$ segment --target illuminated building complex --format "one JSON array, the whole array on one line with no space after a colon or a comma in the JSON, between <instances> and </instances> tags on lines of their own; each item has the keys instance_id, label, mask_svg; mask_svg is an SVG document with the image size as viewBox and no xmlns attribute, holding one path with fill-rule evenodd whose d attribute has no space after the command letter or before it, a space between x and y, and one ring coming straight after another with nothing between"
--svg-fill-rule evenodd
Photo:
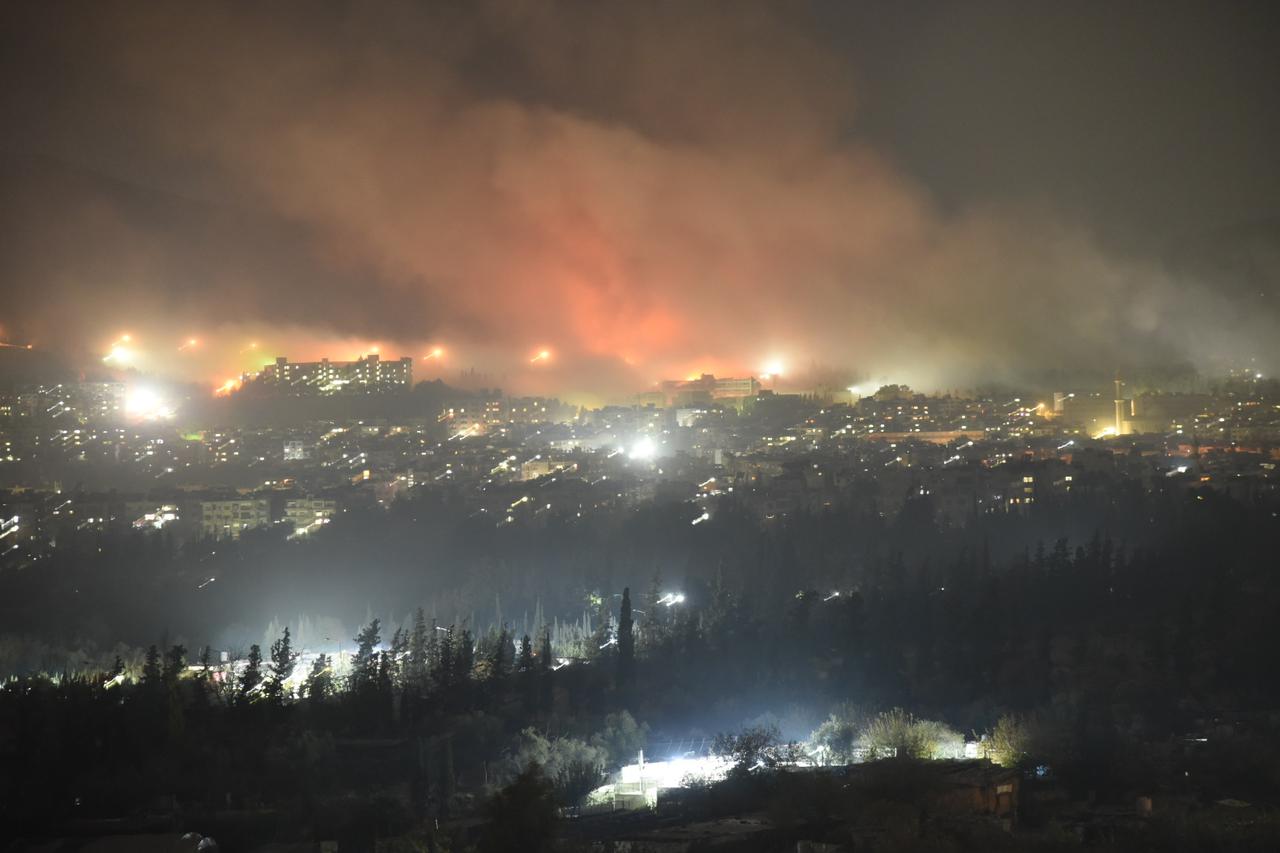
<instances>
[{"instance_id":1,"label":"illuminated building complex","mask_svg":"<svg viewBox=\"0 0 1280 853\"><path fill-rule=\"evenodd\" d=\"M238 539L243 531L268 525L271 521L269 502L264 499L202 501L201 506L202 533L207 537Z\"/></svg>"},{"instance_id":2,"label":"illuminated building complex","mask_svg":"<svg viewBox=\"0 0 1280 853\"><path fill-rule=\"evenodd\" d=\"M710 374L703 374L697 378L682 380L666 380L661 385L661 391L666 406L698 404L722 400L741 400L754 397L760 393L761 387L759 381L753 377L743 378L718 378Z\"/></svg>"},{"instance_id":3,"label":"illuminated building complex","mask_svg":"<svg viewBox=\"0 0 1280 853\"><path fill-rule=\"evenodd\" d=\"M292 524L296 534L303 535L329 522L336 512L336 504L335 500L316 498L299 498L286 500L283 519Z\"/></svg>"},{"instance_id":4,"label":"illuminated building complex","mask_svg":"<svg viewBox=\"0 0 1280 853\"><path fill-rule=\"evenodd\" d=\"M290 363L286 357L278 357L274 363L267 365L255 379L249 380L255 387L285 395L310 396L350 393L385 393L411 390L413 358L405 357L395 361L383 361L374 353L352 362L339 362L323 359L318 362L306 362Z\"/></svg>"},{"instance_id":5,"label":"illuminated building complex","mask_svg":"<svg viewBox=\"0 0 1280 853\"><path fill-rule=\"evenodd\" d=\"M5 400L0 406L6 415L55 422L75 422L83 424L93 421L120 420L125 410L125 385L119 382L73 382L37 386L22 391L13 398Z\"/></svg>"}]
</instances>

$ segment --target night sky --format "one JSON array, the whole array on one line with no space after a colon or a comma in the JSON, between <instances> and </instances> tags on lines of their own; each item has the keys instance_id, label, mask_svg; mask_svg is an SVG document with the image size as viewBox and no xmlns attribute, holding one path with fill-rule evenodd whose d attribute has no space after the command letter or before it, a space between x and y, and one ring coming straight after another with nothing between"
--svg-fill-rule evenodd
<instances>
[{"instance_id":1,"label":"night sky","mask_svg":"<svg viewBox=\"0 0 1280 853\"><path fill-rule=\"evenodd\" d=\"M5 3L0 48L2 338L91 365L126 331L137 341L142 369L215 384L272 356L414 355L419 379L477 367L522 390L623 394L689 372L756 373L778 360L794 378L907 380L925 388L987 380L1014 381L1049 370L1085 375L1150 366L1275 369L1280 363L1280 50L1280 7L1273 3L790 3L138 4Z\"/></svg>"}]
</instances>

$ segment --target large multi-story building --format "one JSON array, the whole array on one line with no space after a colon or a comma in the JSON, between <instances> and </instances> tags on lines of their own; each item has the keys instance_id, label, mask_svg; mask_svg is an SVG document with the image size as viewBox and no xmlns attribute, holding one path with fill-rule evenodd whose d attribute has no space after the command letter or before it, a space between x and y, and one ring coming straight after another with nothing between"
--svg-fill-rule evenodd
<instances>
[{"instance_id":1,"label":"large multi-story building","mask_svg":"<svg viewBox=\"0 0 1280 853\"><path fill-rule=\"evenodd\" d=\"M246 387L272 391L279 394L309 396L348 393L383 393L409 390L412 386L412 358L404 357L394 361L384 361L374 354L351 362L342 362L323 359L318 362L289 362L286 357L278 357L273 364L269 364L254 378L246 378Z\"/></svg>"},{"instance_id":2,"label":"large multi-story building","mask_svg":"<svg viewBox=\"0 0 1280 853\"><path fill-rule=\"evenodd\" d=\"M311 450L304 441L294 439L283 441L283 461L300 461L309 459L311 456Z\"/></svg>"},{"instance_id":3,"label":"large multi-story building","mask_svg":"<svg viewBox=\"0 0 1280 853\"><path fill-rule=\"evenodd\" d=\"M564 422L573 419L574 407L561 403L558 399L537 397L509 398L494 397L458 405L450 405L443 408L437 418L438 422L449 424L454 434L481 435L492 429L518 424L535 424Z\"/></svg>"},{"instance_id":4,"label":"large multi-story building","mask_svg":"<svg viewBox=\"0 0 1280 853\"><path fill-rule=\"evenodd\" d=\"M208 537L238 539L245 530L266 526L271 522L269 500L259 498L243 499L203 501L201 505L202 511L201 521L203 534Z\"/></svg>"},{"instance_id":5,"label":"large multi-story building","mask_svg":"<svg viewBox=\"0 0 1280 853\"><path fill-rule=\"evenodd\" d=\"M292 524L296 535L304 535L323 525L328 523L336 512L336 501L329 499L309 498L294 498L286 501L284 511L284 520Z\"/></svg>"},{"instance_id":6,"label":"large multi-story building","mask_svg":"<svg viewBox=\"0 0 1280 853\"><path fill-rule=\"evenodd\" d=\"M696 378L681 380L669 380L662 382L660 388L665 406L687 406L708 403L712 401L728 401L743 400L754 397L760 393L761 387L759 382L755 377L739 378L718 378L711 374L703 374Z\"/></svg>"}]
</instances>

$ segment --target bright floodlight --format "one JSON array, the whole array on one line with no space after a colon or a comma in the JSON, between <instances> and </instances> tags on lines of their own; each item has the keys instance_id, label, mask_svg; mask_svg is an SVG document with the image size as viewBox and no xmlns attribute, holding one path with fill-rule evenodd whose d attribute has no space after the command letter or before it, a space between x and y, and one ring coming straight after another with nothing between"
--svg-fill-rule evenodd
<instances>
[{"instance_id":1,"label":"bright floodlight","mask_svg":"<svg viewBox=\"0 0 1280 853\"><path fill-rule=\"evenodd\" d=\"M107 355L103 359L104 363L114 364L124 366L131 364L134 360L134 353L129 348L119 344L115 344L111 348Z\"/></svg>"},{"instance_id":2,"label":"bright floodlight","mask_svg":"<svg viewBox=\"0 0 1280 853\"><path fill-rule=\"evenodd\" d=\"M549 350L544 349L541 350L530 359L530 364L546 361L550 358L551 354Z\"/></svg>"},{"instance_id":3,"label":"bright floodlight","mask_svg":"<svg viewBox=\"0 0 1280 853\"><path fill-rule=\"evenodd\" d=\"M631 459L640 460L652 460L656 454L656 446L652 439L647 436L643 436L632 445L629 455Z\"/></svg>"},{"instance_id":4,"label":"bright floodlight","mask_svg":"<svg viewBox=\"0 0 1280 853\"><path fill-rule=\"evenodd\" d=\"M126 413L129 417L144 420L153 420L173 416L173 409L152 389L144 387L136 387L129 390L126 396L125 407Z\"/></svg>"}]
</instances>

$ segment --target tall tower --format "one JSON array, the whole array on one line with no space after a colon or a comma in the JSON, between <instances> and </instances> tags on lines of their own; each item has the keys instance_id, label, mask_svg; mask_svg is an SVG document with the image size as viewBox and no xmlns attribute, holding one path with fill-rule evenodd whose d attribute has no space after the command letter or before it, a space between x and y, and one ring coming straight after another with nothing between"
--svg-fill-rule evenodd
<instances>
[{"instance_id":1,"label":"tall tower","mask_svg":"<svg viewBox=\"0 0 1280 853\"><path fill-rule=\"evenodd\" d=\"M1114 425L1115 435L1119 436L1123 434L1124 422L1124 409L1126 401L1123 396L1123 381L1118 373L1115 379L1114 414Z\"/></svg>"}]
</instances>

